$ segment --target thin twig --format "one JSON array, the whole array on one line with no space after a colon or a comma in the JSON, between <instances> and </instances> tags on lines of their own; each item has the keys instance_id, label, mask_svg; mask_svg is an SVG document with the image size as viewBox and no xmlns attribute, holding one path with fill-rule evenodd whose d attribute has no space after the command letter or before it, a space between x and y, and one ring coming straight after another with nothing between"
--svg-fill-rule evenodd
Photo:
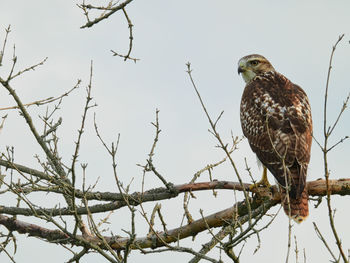
<instances>
[{"instance_id":1,"label":"thin twig","mask_svg":"<svg viewBox=\"0 0 350 263\"><path fill-rule=\"evenodd\" d=\"M122 10L127 21L129 30L129 48L127 54L125 55L120 54L112 50L111 51L113 54L113 56L118 56L124 58L124 61L129 60L127 59L134 61L135 63L140 59L130 57L131 52L133 47L133 26L134 26L131 21L125 9L126 8L122 8Z\"/></svg>"},{"instance_id":2,"label":"thin twig","mask_svg":"<svg viewBox=\"0 0 350 263\"><path fill-rule=\"evenodd\" d=\"M327 199L328 215L331 229L337 245L339 251L344 263L348 263L347 258L343 250L342 244L337 232L334 221L334 216L332 211L331 200L331 194L330 190L329 177L328 158L327 154L329 150L328 147L328 141L329 137L334 129L341 115L345 109L347 101L344 103L339 115L332 128L328 127L327 120L327 106L328 96L329 82L332 66L332 62L335 51L337 46L344 36L344 34L338 37L338 39L335 44L332 48L329 64L326 84L324 104L324 143L322 149L323 153L325 177L327 190Z\"/></svg>"},{"instance_id":3,"label":"thin twig","mask_svg":"<svg viewBox=\"0 0 350 263\"><path fill-rule=\"evenodd\" d=\"M118 11L123 9L124 8L130 3L134 0L127 0L115 6L103 10L108 10L109 12L104 13L104 14L97 18L91 21L89 19L86 24L80 27L83 28L91 27L94 25L106 19L113 14ZM87 12L87 9L94 9L101 10L101 8L90 5L85 5L83 1L83 4L77 6L82 9L83 9L84 13Z\"/></svg>"},{"instance_id":4,"label":"thin twig","mask_svg":"<svg viewBox=\"0 0 350 263\"><path fill-rule=\"evenodd\" d=\"M8 36L11 31L11 27L10 25L4 30L6 31L5 35L5 39L4 40L2 49L0 53L0 66L2 66L2 62L5 52L6 45Z\"/></svg>"},{"instance_id":5,"label":"thin twig","mask_svg":"<svg viewBox=\"0 0 350 263\"><path fill-rule=\"evenodd\" d=\"M315 222L313 222L314 228L317 235L323 243L331 255L334 261L334 262L338 262L338 261L333 253L330 248L327 242L320 231Z\"/></svg>"},{"instance_id":6,"label":"thin twig","mask_svg":"<svg viewBox=\"0 0 350 263\"><path fill-rule=\"evenodd\" d=\"M57 97L50 97L45 99L39 100L32 102L24 104L23 105L23 106L28 107L34 105L39 106L47 104L60 100L64 97L68 96L72 91L80 87L81 80L78 80L76 85L71 89L63 94ZM6 110L19 109L19 107L17 104L16 106L12 106L0 108L0 112L2 110Z\"/></svg>"},{"instance_id":7,"label":"thin twig","mask_svg":"<svg viewBox=\"0 0 350 263\"><path fill-rule=\"evenodd\" d=\"M328 96L329 82L331 73L333 56L335 52L337 46L339 42L343 39L344 35L343 33L338 39L335 44L332 48L331 56L330 57L328 70L326 84L324 106L324 135L327 136L329 131L327 128L327 108Z\"/></svg>"}]
</instances>

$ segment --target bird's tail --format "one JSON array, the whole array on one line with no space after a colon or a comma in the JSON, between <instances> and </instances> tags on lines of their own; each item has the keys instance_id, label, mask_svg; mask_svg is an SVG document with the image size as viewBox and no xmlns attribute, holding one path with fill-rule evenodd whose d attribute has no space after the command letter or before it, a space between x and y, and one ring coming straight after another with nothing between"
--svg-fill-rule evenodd
<instances>
[{"instance_id":1,"label":"bird's tail","mask_svg":"<svg viewBox=\"0 0 350 263\"><path fill-rule=\"evenodd\" d=\"M288 216L296 222L299 223L303 222L308 216L309 215L308 200L308 193L306 187L305 187L303 191L299 197L293 197L289 194L289 199L284 188L281 194L282 201L282 205L287 216Z\"/></svg>"}]
</instances>

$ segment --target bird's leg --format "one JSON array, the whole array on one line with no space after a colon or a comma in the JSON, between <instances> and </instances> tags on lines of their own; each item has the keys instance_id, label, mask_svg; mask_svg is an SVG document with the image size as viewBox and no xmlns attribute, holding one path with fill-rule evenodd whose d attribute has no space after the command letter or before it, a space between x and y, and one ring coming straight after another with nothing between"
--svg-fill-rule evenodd
<instances>
[{"instance_id":1,"label":"bird's leg","mask_svg":"<svg viewBox=\"0 0 350 263\"><path fill-rule=\"evenodd\" d=\"M263 186L268 188L271 187L271 186L268 181L267 174L267 169L264 165L263 167L263 174L261 180L256 183L249 186L250 190L253 190L251 189L256 188L260 186Z\"/></svg>"}]
</instances>

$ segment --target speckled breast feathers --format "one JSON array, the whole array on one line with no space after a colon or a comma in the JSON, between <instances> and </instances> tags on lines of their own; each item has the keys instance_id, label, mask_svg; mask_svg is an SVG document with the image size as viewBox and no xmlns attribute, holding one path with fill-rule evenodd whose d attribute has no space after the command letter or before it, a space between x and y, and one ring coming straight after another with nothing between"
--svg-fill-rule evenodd
<instances>
[{"instance_id":1,"label":"speckled breast feathers","mask_svg":"<svg viewBox=\"0 0 350 263\"><path fill-rule=\"evenodd\" d=\"M269 170L274 176L280 185L285 186L288 184L291 198L300 198L304 190L306 181L307 167L310 160L310 154L312 139L312 122L310 105L306 94L299 86L294 84L283 75L275 71L272 66L265 71L261 71L255 70L254 65L249 65L249 60L245 59L243 64L242 58L239 65L239 72L246 73L245 80L247 84L244 90L241 102L240 109L241 126L244 134L247 138L252 149L260 160ZM267 61L268 65L271 65L264 57L260 56Z\"/></svg>"}]
</instances>

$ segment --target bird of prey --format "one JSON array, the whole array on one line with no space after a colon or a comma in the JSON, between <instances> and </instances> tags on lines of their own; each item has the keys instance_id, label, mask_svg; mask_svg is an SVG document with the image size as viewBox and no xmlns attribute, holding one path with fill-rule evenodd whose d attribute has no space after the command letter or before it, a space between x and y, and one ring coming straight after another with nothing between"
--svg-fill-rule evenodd
<instances>
[{"instance_id":1,"label":"bird of prey","mask_svg":"<svg viewBox=\"0 0 350 263\"><path fill-rule=\"evenodd\" d=\"M312 141L312 121L310 105L306 94L301 87L293 83L283 75L277 72L266 58L257 54L251 54L240 59L238 65L238 73L241 74L246 84L241 100L240 115L242 130L249 143L252 150L264 167L263 178L258 184L268 185L266 168L271 172L279 184L282 195L282 205L286 214L300 224L309 215L308 204L308 195L306 185L307 168L310 160L310 153Z\"/></svg>"}]
</instances>

